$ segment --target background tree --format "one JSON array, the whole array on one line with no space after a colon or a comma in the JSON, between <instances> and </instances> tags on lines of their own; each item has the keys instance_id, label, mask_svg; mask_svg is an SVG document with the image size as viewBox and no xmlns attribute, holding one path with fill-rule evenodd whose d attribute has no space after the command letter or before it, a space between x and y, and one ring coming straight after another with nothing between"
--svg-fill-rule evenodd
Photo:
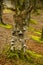
<instances>
[{"instance_id":1,"label":"background tree","mask_svg":"<svg viewBox=\"0 0 43 65\"><path fill-rule=\"evenodd\" d=\"M43 26L42 28L41 39L42 41L43 39Z\"/></svg>"},{"instance_id":2,"label":"background tree","mask_svg":"<svg viewBox=\"0 0 43 65\"><path fill-rule=\"evenodd\" d=\"M0 23L4 24L5 25L5 23L4 23L2 18L3 12L3 0L0 0Z\"/></svg>"}]
</instances>

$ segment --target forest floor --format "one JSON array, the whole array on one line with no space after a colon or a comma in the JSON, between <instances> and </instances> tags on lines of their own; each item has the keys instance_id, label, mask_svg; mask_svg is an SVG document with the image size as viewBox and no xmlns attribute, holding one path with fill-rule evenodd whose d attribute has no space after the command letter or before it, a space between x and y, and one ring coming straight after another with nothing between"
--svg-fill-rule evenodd
<instances>
[{"instance_id":1,"label":"forest floor","mask_svg":"<svg viewBox=\"0 0 43 65\"><path fill-rule=\"evenodd\" d=\"M31 16L32 19L35 20L37 23L36 24L30 23L29 27L30 28L29 31L25 33L26 34L26 36L29 36L29 40L28 39L26 44L27 44L29 50L33 51L34 52L43 56L43 43L40 42L38 42L32 38L32 36L35 38L34 36L39 37L41 38L41 35L39 31L42 29L42 26L43 26L43 11L40 11L40 14L39 15L33 14ZM3 27L0 27L0 65L35 65L35 64L30 64L30 63L29 64L27 63L27 64L25 62L21 60L18 61L18 59L15 60L9 60L8 58L6 58L6 56L2 54L2 52L4 49L6 45L9 45L12 36L12 30L13 30L13 28L10 29L7 29ZM14 26L13 15L12 13L9 14L9 13L3 14L3 20L6 24L11 24L12 26ZM15 63L17 61L18 64ZM39 64L36 64L36 65L39 65ZM43 65L43 64L40 64L40 65ZM37 32L38 32L38 33ZM23 62L23 63L22 62ZM15 63L15 64L14 64ZM22 64L21 63L22 63ZM25 64L24 64L25 63Z\"/></svg>"},{"instance_id":2,"label":"forest floor","mask_svg":"<svg viewBox=\"0 0 43 65\"><path fill-rule=\"evenodd\" d=\"M32 18L32 19L37 21L37 23L35 24L30 23L30 27L35 29L32 31L31 30L30 28L29 35L36 36L37 38L37 36L41 38L41 36L40 31L39 34L37 33L38 31L42 30L43 22L43 12L41 11L40 15L34 15L33 13ZM36 41L32 39L29 39L28 43L29 42L28 46L30 47L28 48L38 53L43 55L43 42L41 45L41 43ZM36 30L36 34L35 32Z\"/></svg>"}]
</instances>

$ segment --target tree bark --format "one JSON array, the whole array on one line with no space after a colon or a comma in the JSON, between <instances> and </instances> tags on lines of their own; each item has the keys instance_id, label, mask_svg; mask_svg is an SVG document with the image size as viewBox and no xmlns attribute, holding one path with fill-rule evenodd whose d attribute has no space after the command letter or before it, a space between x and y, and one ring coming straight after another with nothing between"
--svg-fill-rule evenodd
<instances>
[{"instance_id":1,"label":"tree bark","mask_svg":"<svg viewBox=\"0 0 43 65\"><path fill-rule=\"evenodd\" d=\"M0 0L0 23L4 24L5 25L5 23L4 23L2 18L3 10L3 0Z\"/></svg>"},{"instance_id":2,"label":"tree bark","mask_svg":"<svg viewBox=\"0 0 43 65\"><path fill-rule=\"evenodd\" d=\"M41 39L42 41L43 39L43 26L42 28Z\"/></svg>"}]
</instances>

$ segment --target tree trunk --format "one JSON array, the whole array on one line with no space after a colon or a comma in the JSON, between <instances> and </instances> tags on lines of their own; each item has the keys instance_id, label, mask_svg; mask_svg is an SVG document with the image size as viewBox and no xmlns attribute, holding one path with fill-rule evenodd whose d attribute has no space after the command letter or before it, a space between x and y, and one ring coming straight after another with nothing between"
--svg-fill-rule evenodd
<instances>
[{"instance_id":1,"label":"tree trunk","mask_svg":"<svg viewBox=\"0 0 43 65\"><path fill-rule=\"evenodd\" d=\"M43 26L42 28L41 39L42 41L43 39Z\"/></svg>"},{"instance_id":2,"label":"tree trunk","mask_svg":"<svg viewBox=\"0 0 43 65\"><path fill-rule=\"evenodd\" d=\"M0 0L0 23L4 24L5 25L5 23L4 23L2 18L3 10L3 0Z\"/></svg>"},{"instance_id":3,"label":"tree trunk","mask_svg":"<svg viewBox=\"0 0 43 65\"><path fill-rule=\"evenodd\" d=\"M35 0L34 0L33 5L34 3L34 12L37 12L36 5L37 1Z\"/></svg>"}]
</instances>

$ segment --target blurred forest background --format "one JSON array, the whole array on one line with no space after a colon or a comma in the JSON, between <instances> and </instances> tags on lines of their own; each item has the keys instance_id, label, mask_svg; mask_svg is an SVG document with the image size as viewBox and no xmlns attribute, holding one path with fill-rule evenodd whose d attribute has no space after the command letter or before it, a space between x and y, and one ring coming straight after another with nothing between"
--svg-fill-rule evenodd
<instances>
[{"instance_id":1,"label":"blurred forest background","mask_svg":"<svg viewBox=\"0 0 43 65\"><path fill-rule=\"evenodd\" d=\"M43 65L43 0L0 0L0 65Z\"/></svg>"}]
</instances>

